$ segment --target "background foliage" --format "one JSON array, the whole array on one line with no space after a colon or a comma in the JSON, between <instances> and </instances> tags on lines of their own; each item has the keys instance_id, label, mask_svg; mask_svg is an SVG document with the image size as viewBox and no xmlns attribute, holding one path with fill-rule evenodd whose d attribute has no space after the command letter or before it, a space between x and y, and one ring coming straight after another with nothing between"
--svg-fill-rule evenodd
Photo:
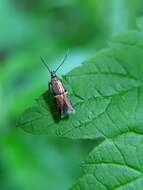
<instances>
[{"instance_id":1,"label":"background foliage","mask_svg":"<svg viewBox=\"0 0 143 190\"><path fill-rule=\"evenodd\" d=\"M0 185L3 190L21 189L25 190L32 189L62 189L60 190L68 189L82 173L80 170L81 161L85 159L87 154L92 148L96 142L78 140L74 141L66 139L57 139L56 137L36 136L26 134L15 128L15 124L18 118L24 110L34 103L35 99L47 89L47 84L49 76L42 66L39 57L41 55L47 56L50 67L54 68L59 62L62 56L69 47L71 51L70 56L62 69L57 73L60 75L65 74L73 68L80 64L84 60L94 55L100 49L106 46L106 43L114 36L132 29L136 29L136 23L142 29L142 11L143 5L141 0L133 1L135 0L112 0L108 2L104 0L99 1L95 0L85 1L75 0L68 2L63 0L55 1L44 0L38 1L18 0L0 0L0 95L0 130L1 128L0 139L1 152L0 161Z\"/></svg>"}]
</instances>

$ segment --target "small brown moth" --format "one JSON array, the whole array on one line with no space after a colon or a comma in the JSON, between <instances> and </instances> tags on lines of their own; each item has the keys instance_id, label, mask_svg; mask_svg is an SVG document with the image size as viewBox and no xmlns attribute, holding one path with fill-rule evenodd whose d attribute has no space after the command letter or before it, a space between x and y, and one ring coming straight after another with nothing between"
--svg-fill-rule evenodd
<instances>
[{"instance_id":1,"label":"small brown moth","mask_svg":"<svg viewBox=\"0 0 143 190\"><path fill-rule=\"evenodd\" d=\"M48 70L51 75L51 81L49 83L49 91L52 87L52 92L56 100L57 105L60 111L60 115L62 119L63 118L67 115L70 114L75 113L75 109L73 107L71 102L68 98L68 93L66 89L65 89L63 84L61 80L60 81L56 74L56 73L58 70L64 63L67 57L67 54L66 54L63 60L60 65L59 65L55 71L51 71L46 63L42 57L41 58L42 61L45 66Z\"/></svg>"}]
</instances>

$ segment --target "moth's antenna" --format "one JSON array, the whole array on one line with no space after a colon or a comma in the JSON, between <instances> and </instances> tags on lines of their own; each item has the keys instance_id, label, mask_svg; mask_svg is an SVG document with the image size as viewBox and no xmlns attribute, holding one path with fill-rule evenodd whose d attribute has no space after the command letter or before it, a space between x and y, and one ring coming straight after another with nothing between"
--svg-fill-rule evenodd
<instances>
[{"instance_id":1,"label":"moth's antenna","mask_svg":"<svg viewBox=\"0 0 143 190\"><path fill-rule=\"evenodd\" d=\"M69 54L69 50L68 50L65 55L61 63L57 68L55 71L55 74L57 72L59 68L63 65Z\"/></svg>"},{"instance_id":2,"label":"moth's antenna","mask_svg":"<svg viewBox=\"0 0 143 190\"><path fill-rule=\"evenodd\" d=\"M51 73L51 72L48 66L42 57L41 55L40 58L45 67L47 68L50 73Z\"/></svg>"}]
</instances>

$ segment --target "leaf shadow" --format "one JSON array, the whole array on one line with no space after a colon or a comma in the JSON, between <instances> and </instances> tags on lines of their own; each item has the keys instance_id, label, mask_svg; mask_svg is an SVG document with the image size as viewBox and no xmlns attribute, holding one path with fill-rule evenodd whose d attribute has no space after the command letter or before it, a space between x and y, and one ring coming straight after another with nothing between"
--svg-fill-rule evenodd
<instances>
[{"instance_id":1,"label":"leaf shadow","mask_svg":"<svg viewBox=\"0 0 143 190\"><path fill-rule=\"evenodd\" d=\"M65 117L61 119L60 112L60 110L57 105L56 100L52 93L50 92L52 91L46 91L43 95L42 93L42 97L44 101L44 102L49 109L55 122L58 123L62 120L66 120L70 117L68 115Z\"/></svg>"},{"instance_id":2,"label":"leaf shadow","mask_svg":"<svg viewBox=\"0 0 143 190\"><path fill-rule=\"evenodd\" d=\"M54 97L50 91L46 91L46 92L42 94L42 96L44 100L44 102L49 109L55 122L58 123L60 120L60 113L57 107L56 101Z\"/></svg>"},{"instance_id":3,"label":"leaf shadow","mask_svg":"<svg viewBox=\"0 0 143 190\"><path fill-rule=\"evenodd\" d=\"M104 138L106 137L99 137L95 139L95 141L94 148L96 145L96 147L103 143L106 139Z\"/></svg>"}]
</instances>

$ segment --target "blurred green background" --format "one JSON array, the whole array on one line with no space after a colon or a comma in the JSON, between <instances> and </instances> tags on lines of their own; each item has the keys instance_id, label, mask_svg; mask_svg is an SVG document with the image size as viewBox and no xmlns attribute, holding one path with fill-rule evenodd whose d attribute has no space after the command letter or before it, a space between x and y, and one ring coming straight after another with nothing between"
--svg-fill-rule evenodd
<instances>
[{"instance_id":1,"label":"blurred green background","mask_svg":"<svg viewBox=\"0 0 143 190\"><path fill-rule=\"evenodd\" d=\"M80 167L87 154L92 148L95 142L78 140L74 141L66 139L42 136L35 136L25 133L19 129L15 128L17 119L23 111L34 103L35 99L45 91L48 87L49 75L46 70L42 65L40 59L40 55L45 56L50 67L54 69L58 64L67 50L70 49L70 54L64 65L58 73L59 76L65 74L73 68L77 66L82 62L95 54L99 49L104 48L112 36L122 33L130 29L136 29L136 22L143 14L143 0L55 0L0 0L0 190L39 190L43 189L52 190L65 190L69 188L82 173Z\"/></svg>"}]
</instances>

